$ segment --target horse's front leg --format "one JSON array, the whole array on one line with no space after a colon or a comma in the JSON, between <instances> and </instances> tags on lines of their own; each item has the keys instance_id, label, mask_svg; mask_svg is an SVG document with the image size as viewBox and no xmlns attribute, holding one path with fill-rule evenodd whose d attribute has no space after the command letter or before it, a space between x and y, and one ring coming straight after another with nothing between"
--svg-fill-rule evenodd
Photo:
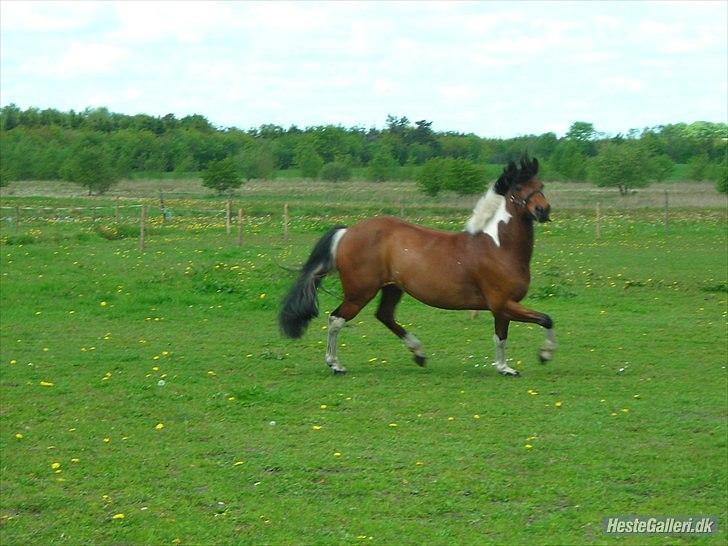
<instances>
[{"instance_id":1,"label":"horse's front leg","mask_svg":"<svg viewBox=\"0 0 728 546\"><path fill-rule=\"evenodd\" d=\"M494 365L500 374L510 376L520 376L519 372L508 366L506 362L505 349L510 320L500 313L494 314L495 320L495 334L493 338L495 343L496 355L496 359L493 365Z\"/></svg>"},{"instance_id":2,"label":"horse's front leg","mask_svg":"<svg viewBox=\"0 0 728 546\"><path fill-rule=\"evenodd\" d=\"M554 352L558 346L555 337L553 329L553 321L548 315L526 308L519 303L511 300L506 303L504 310L504 314L508 319L523 322L535 323L541 325L545 330L545 340L538 353L540 362L543 363L552 360Z\"/></svg>"}]
</instances>

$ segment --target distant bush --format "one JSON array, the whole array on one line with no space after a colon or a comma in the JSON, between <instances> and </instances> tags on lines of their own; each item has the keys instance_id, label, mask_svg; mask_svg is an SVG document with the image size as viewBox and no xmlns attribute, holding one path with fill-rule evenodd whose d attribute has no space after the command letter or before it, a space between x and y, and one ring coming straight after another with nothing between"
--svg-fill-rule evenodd
<instances>
[{"instance_id":1,"label":"distant bush","mask_svg":"<svg viewBox=\"0 0 728 546\"><path fill-rule=\"evenodd\" d=\"M378 182L392 180L395 176L397 172L398 164L388 148L383 146L378 149L373 156L369 164L368 175L370 179Z\"/></svg>"},{"instance_id":2,"label":"distant bush","mask_svg":"<svg viewBox=\"0 0 728 546\"><path fill-rule=\"evenodd\" d=\"M88 189L89 196L93 193L99 195L105 193L119 180L120 176L113 166L111 156L107 149L98 143L96 139L84 139L76 145L61 166L60 173L64 180L77 183Z\"/></svg>"},{"instance_id":3,"label":"distant bush","mask_svg":"<svg viewBox=\"0 0 728 546\"><path fill-rule=\"evenodd\" d=\"M258 145L249 145L243 150L236 155L233 161L238 171L246 180L257 179L263 179L265 180L273 178L275 170L275 158L270 145L265 142L263 142Z\"/></svg>"},{"instance_id":4,"label":"distant bush","mask_svg":"<svg viewBox=\"0 0 728 546\"><path fill-rule=\"evenodd\" d=\"M335 161L326 164L322 167L319 175L322 180L336 182L349 180L351 177L351 171L348 165L342 162Z\"/></svg>"},{"instance_id":5,"label":"distant bush","mask_svg":"<svg viewBox=\"0 0 728 546\"><path fill-rule=\"evenodd\" d=\"M703 153L694 157L689 161L688 168L688 176L690 180L701 181L707 178L710 166L710 162L707 154Z\"/></svg>"},{"instance_id":6,"label":"distant bush","mask_svg":"<svg viewBox=\"0 0 728 546\"><path fill-rule=\"evenodd\" d=\"M303 145L296 152L295 164L300 168L301 176L308 178L317 178L324 164L323 160L321 157L311 145Z\"/></svg>"},{"instance_id":7,"label":"distant bush","mask_svg":"<svg viewBox=\"0 0 728 546\"><path fill-rule=\"evenodd\" d=\"M222 160L210 162L206 171L202 172L203 186L216 190L218 194L222 194L233 189L239 188L243 182L242 178L239 173L235 161L231 158L227 158Z\"/></svg>"},{"instance_id":8,"label":"distant bush","mask_svg":"<svg viewBox=\"0 0 728 546\"><path fill-rule=\"evenodd\" d=\"M428 195L435 196L441 191L453 191L464 196L484 191L486 183L485 170L467 159L437 158L426 161L417 177L417 183L420 189Z\"/></svg>"},{"instance_id":9,"label":"distant bush","mask_svg":"<svg viewBox=\"0 0 728 546\"><path fill-rule=\"evenodd\" d=\"M626 195L630 189L647 186L652 179L651 164L651 158L646 151L639 146L633 144L619 143L606 143L599 151L597 155L589 161L588 172L589 180L601 187L617 187L622 195Z\"/></svg>"}]
</instances>

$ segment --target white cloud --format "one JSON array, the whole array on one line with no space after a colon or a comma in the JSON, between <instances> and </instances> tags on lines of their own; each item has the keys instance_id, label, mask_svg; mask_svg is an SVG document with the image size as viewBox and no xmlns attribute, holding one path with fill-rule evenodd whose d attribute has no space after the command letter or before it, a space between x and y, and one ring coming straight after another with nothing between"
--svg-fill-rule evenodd
<instances>
[{"instance_id":1,"label":"white cloud","mask_svg":"<svg viewBox=\"0 0 728 546\"><path fill-rule=\"evenodd\" d=\"M104 7L102 2L61 2L39 1L2 1L0 5L0 31L15 33L37 33L67 31L76 30L87 26L97 18Z\"/></svg>"},{"instance_id":2,"label":"white cloud","mask_svg":"<svg viewBox=\"0 0 728 546\"><path fill-rule=\"evenodd\" d=\"M58 78L72 78L77 76L111 72L119 62L129 57L129 51L121 47L104 43L83 43L77 42L71 44L60 56L54 57L52 52L28 60L21 64L20 71L27 75L50 76Z\"/></svg>"}]
</instances>

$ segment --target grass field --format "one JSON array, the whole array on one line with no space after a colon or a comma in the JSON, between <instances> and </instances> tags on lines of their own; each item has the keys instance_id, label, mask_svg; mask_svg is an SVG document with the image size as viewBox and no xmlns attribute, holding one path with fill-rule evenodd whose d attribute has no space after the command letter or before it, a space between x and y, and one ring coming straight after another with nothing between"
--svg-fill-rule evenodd
<instances>
[{"instance_id":1,"label":"grass field","mask_svg":"<svg viewBox=\"0 0 728 546\"><path fill-rule=\"evenodd\" d=\"M406 297L399 311L400 320L425 343L429 367L417 368L405 347L373 318L373 304L341 333L339 355L350 374L333 377L324 363L325 313L338 304L339 282L332 276L319 296L323 312L300 342L281 339L276 326L277 304L293 279L280 265L300 263L327 226L400 207L388 196L335 201L325 190L294 198L290 240L282 241L279 208L285 194L268 200L243 193L238 200L246 209L245 244L238 248L221 221L219 200L170 199L175 215L165 226L155 215L144 254L138 251L132 208L114 232L113 199L86 199L54 192L56 197L4 196L2 206L107 206L94 223L87 211L25 211L18 231L3 208L0 344L0 544L725 544L728 521L727 249L725 209L673 209L666 234L660 209L605 210L600 239L594 239L593 211L555 209L553 223L538 227L532 287L526 304L553 316L560 345L555 361L543 367L535 361L542 334L536 326L512 325L507 352L522 378L505 378L494 373L491 316L430 309ZM602 517L614 515L718 515L720 533L710 536L608 536L602 532ZM459 230L469 214L450 203L405 208L408 219L442 229Z\"/></svg>"}]
</instances>

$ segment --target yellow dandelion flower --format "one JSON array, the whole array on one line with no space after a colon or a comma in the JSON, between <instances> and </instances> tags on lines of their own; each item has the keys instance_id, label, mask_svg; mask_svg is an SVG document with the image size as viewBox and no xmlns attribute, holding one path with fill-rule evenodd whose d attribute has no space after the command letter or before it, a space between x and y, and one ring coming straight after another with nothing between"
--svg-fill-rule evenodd
<instances>
[{"instance_id":1,"label":"yellow dandelion flower","mask_svg":"<svg viewBox=\"0 0 728 546\"><path fill-rule=\"evenodd\" d=\"M312 430L320 430L322 427L318 425L313 425L312 428Z\"/></svg>"},{"instance_id":2,"label":"yellow dandelion flower","mask_svg":"<svg viewBox=\"0 0 728 546\"><path fill-rule=\"evenodd\" d=\"M234 466L238 466L243 464L243 461L237 461L232 465Z\"/></svg>"},{"instance_id":3,"label":"yellow dandelion flower","mask_svg":"<svg viewBox=\"0 0 728 546\"><path fill-rule=\"evenodd\" d=\"M111 438L107 437L103 439L104 444L105 443L109 443L111 440Z\"/></svg>"},{"instance_id":4,"label":"yellow dandelion flower","mask_svg":"<svg viewBox=\"0 0 728 546\"><path fill-rule=\"evenodd\" d=\"M339 452L334 452L333 456L336 457L340 457L341 455L341 453Z\"/></svg>"},{"instance_id":5,"label":"yellow dandelion flower","mask_svg":"<svg viewBox=\"0 0 728 546\"><path fill-rule=\"evenodd\" d=\"M157 366L155 366L151 369L156 372L157 371L159 371L159 367Z\"/></svg>"},{"instance_id":6,"label":"yellow dandelion flower","mask_svg":"<svg viewBox=\"0 0 728 546\"><path fill-rule=\"evenodd\" d=\"M448 417L448 421L453 421L454 419L454 417L450 416Z\"/></svg>"},{"instance_id":7,"label":"yellow dandelion flower","mask_svg":"<svg viewBox=\"0 0 728 546\"><path fill-rule=\"evenodd\" d=\"M638 394L636 394L632 397L635 399L639 399L642 397Z\"/></svg>"},{"instance_id":8,"label":"yellow dandelion flower","mask_svg":"<svg viewBox=\"0 0 728 546\"><path fill-rule=\"evenodd\" d=\"M211 376L215 376L217 375L217 373L211 370L206 373Z\"/></svg>"},{"instance_id":9,"label":"yellow dandelion flower","mask_svg":"<svg viewBox=\"0 0 728 546\"><path fill-rule=\"evenodd\" d=\"M531 449L534 447L530 444L525 444L525 448L527 449Z\"/></svg>"},{"instance_id":10,"label":"yellow dandelion flower","mask_svg":"<svg viewBox=\"0 0 728 546\"><path fill-rule=\"evenodd\" d=\"M627 408L625 408L621 410L622 412L627 413L629 412L629 409Z\"/></svg>"},{"instance_id":11,"label":"yellow dandelion flower","mask_svg":"<svg viewBox=\"0 0 728 546\"><path fill-rule=\"evenodd\" d=\"M267 296L267 294L265 293L261 293L259 297L260 300L261 298L261 300L266 298Z\"/></svg>"},{"instance_id":12,"label":"yellow dandelion flower","mask_svg":"<svg viewBox=\"0 0 728 546\"><path fill-rule=\"evenodd\" d=\"M109 304L105 301L101 301L100 304L100 306L105 307Z\"/></svg>"},{"instance_id":13,"label":"yellow dandelion flower","mask_svg":"<svg viewBox=\"0 0 728 546\"><path fill-rule=\"evenodd\" d=\"M14 359L12 360L10 360L10 364L13 365L17 363L18 362Z\"/></svg>"},{"instance_id":14,"label":"yellow dandelion flower","mask_svg":"<svg viewBox=\"0 0 728 546\"><path fill-rule=\"evenodd\" d=\"M114 520L120 520L125 518L125 515L122 513L118 513L112 516L113 521Z\"/></svg>"},{"instance_id":15,"label":"yellow dandelion flower","mask_svg":"<svg viewBox=\"0 0 728 546\"><path fill-rule=\"evenodd\" d=\"M554 405L557 408L561 408L562 406L562 402L560 401L556 401Z\"/></svg>"},{"instance_id":16,"label":"yellow dandelion flower","mask_svg":"<svg viewBox=\"0 0 728 546\"><path fill-rule=\"evenodd\" d=\"M326 409L327 407L327 405L325 404L321 404L320 407L320 409Z\"/></svg>"},{"instance_id":17,"label":"yellow dandelion flower","mask_svg":"<svg viewBox=\"0 0 728 546\"><path fill-rule=\"evenodd\" d=\"M398 426L398 424L396 423L389 423L389 425L388 426L393 428Z\"/></svg>"},{"instance_id":18,"label":"yellow dandelion flower","mask_svg":"<svg viewBox=\"0 0 728 546\"><path fill-rule=\"evenodd\" d=\"M15 436L16 440L17 438L18 440L23 438L24 437L22 433L16 433Z\"/></svg>"},{"instance_id":19,"label":"yellow dandelion flower","mask_svg":"<svg viewBox=\"0 0 728 546\"><path fill-rule=\"evenodd\" d=\"M51 468L54 470L56 470L60 468L61 464L59 462L55 462L51 464Z\"/></svg>"},{"instance_id":20,"label":"yellow dandelion flower","mask_svg":"<svg viewBox=\"0 0 728 546\"><path fill-rule=\"evenodd\" d=\"M164 428L164 424L162 423L158 423L155 427L156 430L162 430Z\"/></svg>"},{"instance_id":21,"label":"yellow dandelion flower","mask_svg":"<svg viewBox=\"0 0 728 546\"><path fill-rule=\"evenodd\" d=\"M613 412L609 415L613 416L617 416L619 414L615 412Z\"/></svg>"},{"instance_id":22,"label":"yellow dandelion flower","mask_svg":"<svg viewBox=\"0 0 728 546\"><path fill-rule=\"evenodd\" d=\"M46 381L40 381L40 386L49 387L54 386L54 383Z\"/></svg>"},{"instance_id":23,"label":"yellow dandelion flower","mask_svg":"<svg viewBox=\"0 0 728 546\"><path fill-rule=\"evenodd\" d=\"M80 461L81 460L77 458L73 458L72 457L71 462L75 463L79 463Z\"/></svg>"},{"instance_id":24,"label":"yellow dandelion flower","mask_svg":"<svg viewBox=\"0 0 728 546\"><path fill-rule=\"evenodd\" d=\"M472 418L476 419L480 419L480 415L478 414L476 414L472 416L474 417Z\"/></svg>"}]
</instances>

